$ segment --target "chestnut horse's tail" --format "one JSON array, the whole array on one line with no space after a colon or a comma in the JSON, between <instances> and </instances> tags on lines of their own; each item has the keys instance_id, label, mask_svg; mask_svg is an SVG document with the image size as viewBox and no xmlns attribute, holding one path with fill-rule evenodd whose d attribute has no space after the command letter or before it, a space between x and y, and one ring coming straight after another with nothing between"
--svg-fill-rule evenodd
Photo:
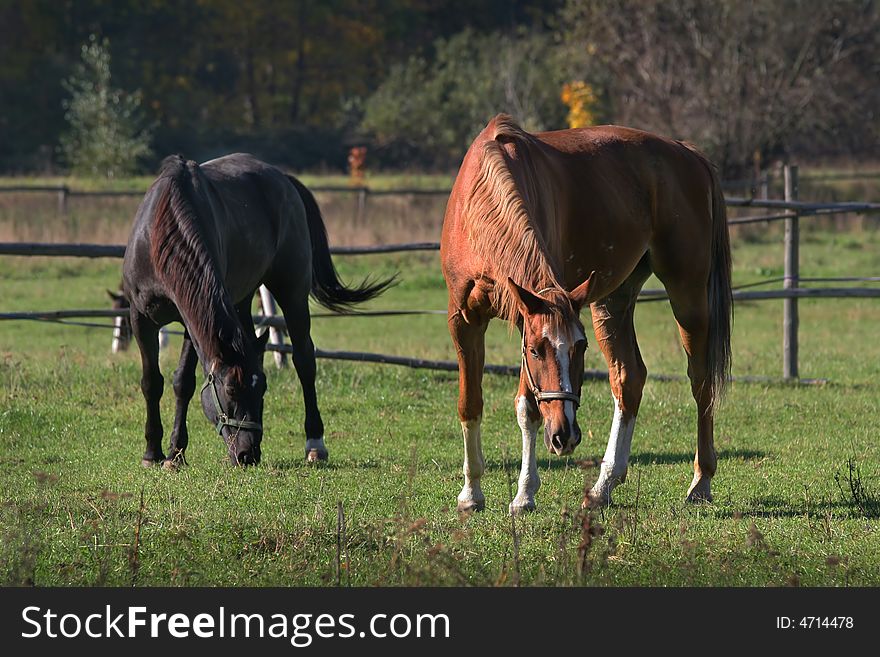
<instances>
[{"instance_id":1,"label":"chestnut horse's tail","mask_svg":"<svg viewBox=\"0 0 880 657\"><path fill-rule=\"evenodd\" d=\"M395 282L395 277L373 282L366 280L356 287L347 287L340 281L331 257L325 225L318 205L312 193L295 177L288 175L287 177L297 190L305 207L312 249L312 295L321 305L335 312L349 312L353 305L369 300L379 295Z\"/></svg>"},{"instance_id":2,"label":"chestnut horse's tail","mask_svg":"<svg viewBox=\"0 0 880 657\"><path fill-rule=\"evenodd\" d=\"M720 182L714 166L701 154L697 153L709 172L712 186L712 230L709 277L707 286L709 314L708 357L709 386L711 386L710 407L714 410L718 404L730 375L731 365L731 327L733 307L731 280L731 255L725 202Z\"/></svg>"}]
</instances>

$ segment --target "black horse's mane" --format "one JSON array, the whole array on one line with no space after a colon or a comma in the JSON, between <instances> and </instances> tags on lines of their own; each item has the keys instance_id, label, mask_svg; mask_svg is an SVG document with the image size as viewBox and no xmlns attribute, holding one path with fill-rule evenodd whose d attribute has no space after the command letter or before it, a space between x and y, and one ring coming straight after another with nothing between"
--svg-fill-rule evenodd
<instances>
[{"instance_id":1,"label":"black horse's mane","mask_svg":"<svg viewBox=\"0 0 880 657\"><path fill-rule=\"evenodd\" d=\"M198 175L198 164L176 155L165 158L161 165L156 188L161 190L156 206L151 233L150 257L157 276L170 292L190 331L209 360L220 357L224 362L233 366L243 364L247 354L247 341L230 296L218 273L215 259L207 247L203 234L202 221L198 213L197 191L193 185L193 177Z\"/></svg>"}]
</instances>

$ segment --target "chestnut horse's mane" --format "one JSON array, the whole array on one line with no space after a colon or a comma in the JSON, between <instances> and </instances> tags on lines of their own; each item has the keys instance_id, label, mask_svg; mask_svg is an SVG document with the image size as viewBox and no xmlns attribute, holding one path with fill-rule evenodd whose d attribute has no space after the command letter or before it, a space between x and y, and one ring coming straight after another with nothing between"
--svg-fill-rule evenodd
<instances>
[{"instance_id":1,"label":"chestnut horse's mane","mask_svg":"<svg viewBox=\"0 0 880 657\"><path fill-rule=\"evenodd\" d=\"M518 284L533 291L549 288L555 290L562 290L559 251L561 245L555 200L556 195L535 164L537 139L525 131L508 115L500 114L489 123L489 138L478 146L478 172L464 207L465 226L470 244L477 255L490 265L495 282L495 309L499 317L515 323L518 316L517 304L506 283L508 277ZM505 143L512 143L517 159L510 159L504 148Z\"/></svg>"},{"instance_id":2,"label":"chestnut horse's mane","mask_svg":"<svg viewBox=\"0 0 880 657\"><path fill-rule=\"evenodd\" d=\"M191 331L210 360L220 357L229 365L237 366L244 362L247 353L246 338L232 301L218 273L214 258L208 249L203 235L202 222L198 215L191 175L198 174L198 165L194 162L186 162L181 156L170 156L163 161L157 184L165 183L156 204L150 244L150 257L157 276L167 287Z\"/></svg>"}]
</instances>

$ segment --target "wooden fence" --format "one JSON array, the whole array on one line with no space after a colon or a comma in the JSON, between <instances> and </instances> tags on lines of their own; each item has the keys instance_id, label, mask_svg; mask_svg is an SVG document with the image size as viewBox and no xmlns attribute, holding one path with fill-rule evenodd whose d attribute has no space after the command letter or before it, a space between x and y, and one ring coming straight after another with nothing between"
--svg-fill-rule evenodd
<instances>
[{"instance_id":1,"label":"wooden fence","mask_svg":"<svg viewBox=\"0 0 880 657\"><path fill-rule=\"evenodd\" d=\"M880 288L858 287L801 287L802 282L880 282L880 277L801 278L799 264L799 225L801 217L815 217L834 214L863 214L880 212L880 203L845 202L841 203L812 203L798 201L798 170L796 166L786 166L784 170L784 199L728 197L724 200L729 207L765 210L767 214L730 218L728 222L730 226L784 221L784 276L780 279L770 279L745 286L750 287L781 282L783 289L762 291L734 289L734 301L783 299L783 379L798 380L798 300L802 298L880 298ZM0 243L0 255L26 256L123 257L126 247L118 245L32 243ZM319 357L408 365L412 367L431 367L437 369L456 369L456 363L356 352L329 352L318 350ZM23 313L0 313L0 320L23 319L58 321L79 317L113 317L125 313L109 310L70 310L62 311ZM336 255L357 255L439 250L439 243L423 242L362 247L332 247L331 252ZM362 220L368 195L417 194L446 195L449 191L405 190L372 191L364 187L314 187L312 191L357 193L357 208ZM66 199L70 196L103 195L141 195L143 192L74 192L65 187L1 187L0 191L47 191L59 194L59 211L66 212ZM276 316L271 297L262 296L263 315L254 318L257 324L280 330L286 329L283 318ZM357 316L383 316L415 314L446 314L441 310L407 310L353 313ZM665 290L642 290L638 300L642 302L666 300ZM278 334L274 336L270 348L278 352L288 351ZM507 366L487 366L488 371L508 372L512 369ZM315 313L315 317L335 316L329 313Z\"/></svg>"}]
</instances>

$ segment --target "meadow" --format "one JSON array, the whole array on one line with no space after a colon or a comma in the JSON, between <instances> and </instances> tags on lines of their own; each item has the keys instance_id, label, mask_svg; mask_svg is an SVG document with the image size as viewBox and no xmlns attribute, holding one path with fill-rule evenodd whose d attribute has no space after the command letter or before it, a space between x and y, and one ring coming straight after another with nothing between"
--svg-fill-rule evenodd
<instances>
[{"instance_id":1,"label":"meadow","mask_svg":"<svg viewBox=\"0 0 880 657\"><path fill-rule=\"evenodd\" d=\"M627 483L616 490L614 506L588 514L579 509L585 485L593 484L611 423L611 397L606 381L585 381L579 419L585 438L571 458L550 457L539 445L538 512L512 520L507 512L518 472L520 437L513 410L515 379L486 374L484 430L486 512L462 517L454 509L461 482L462 439L456 414L457 376L447 373L371 364L319 361L318 388L331 461L318 467L304 464L301 392L292 368L278 370L266 359L269 389L265 400L263 462L257 468L231 468L224 459L224 447L196 404L190 414L189 465L177 472L141 468L144 411L137 349L111 356L109 330L27 322L0 322L0 584L49 585L352 585L877 586L880 582L880 449L877 439L880 304L873 299L800 301L800 375L820 382L807 385L781 382L781 301L737 303L733 337L733 374L756 378L733 382L715 423L719 466L711 504L686 505L683 500L692 472L696 412L685 377L685 359L667 302L642 303L636 313L637 332L649 375L636 430ZM3 311L108 307L105 290L119 284L120 261L0 257L0 299ZM380 352L444 360L454 359L444 316L314 319L313 336L319 348ZM803 222L800 269L803 276L880 275L880 232L874 219L845 224ZM400 272L400 284L366 307L376 309L444 309L445 289L436 252L335 258L345 280ZM734 285L782 274L780 226L734 229ZM86 241L123 241L130 217L96 210L108 228L57 226L50 211L16 218L30 230ZM487 339L487 363L517 364L519 342L497 321ZM172 377L179 338L161 356L167 386L161 405L167 435L173 411ZM347 224L327 211L331 242L355 241ZM374 240L398 241L407 224L385 226L375 219ZM603 369L605 365L590 335L587 368ZM437 213L417 224L426 235L438 228Z\"/></svg>"}]
</instances>

